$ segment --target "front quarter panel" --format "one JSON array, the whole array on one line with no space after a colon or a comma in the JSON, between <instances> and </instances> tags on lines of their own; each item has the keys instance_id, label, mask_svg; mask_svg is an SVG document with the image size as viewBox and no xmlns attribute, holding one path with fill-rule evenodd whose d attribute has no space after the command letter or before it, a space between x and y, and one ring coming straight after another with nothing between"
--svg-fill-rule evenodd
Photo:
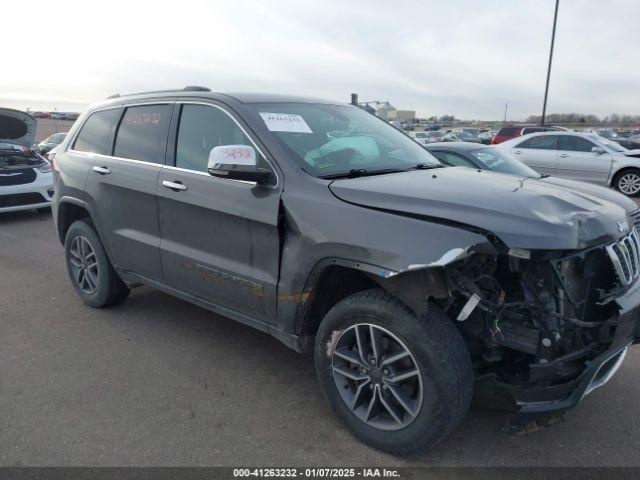
<instances>
[{"instance_id":1,"label":"front quarter panel","mask_svg":"<svg viewBox=\"0 0 640 480\"><path fill-rule=\"evenodd\" d=\"M284 225L280 280L278 292L278 322L283 330L294 333L301 309L297 307L307 300L310 284L307 280L321 269L333 263L350 265L383 282L403 273L442 266L473 247L490 245L485 237L476 233L446 225L357 206L341 201L331 194L325 182L310 181L307 189L284 191L282 199L285 218Z\"/></svg>"}]
</instances>

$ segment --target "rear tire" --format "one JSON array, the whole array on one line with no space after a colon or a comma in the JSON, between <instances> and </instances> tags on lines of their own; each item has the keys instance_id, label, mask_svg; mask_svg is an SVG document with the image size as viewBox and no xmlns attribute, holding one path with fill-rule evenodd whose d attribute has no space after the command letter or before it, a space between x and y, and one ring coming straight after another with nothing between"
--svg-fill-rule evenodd
<instances>
[{"instance_id":1,"label":"rear tire","mask_svg":"<svg viewBox=\"0 0 640 480\"><path fill-rule=\"evenodd\" d=\"M115 271L95 230L87 220L78 220L71 225L67 233L65 241L65 255L68 272L72 285L84 303L96 308L100 308L113 305L125 299L128 295L130 290Z\"/></svg>"},{"instance_id":2,"label":"rear tire","mask_svg":"<svg viewBox=\"0 0 640 480\"><path fill-rule=\"evenodd\" d=\"M632 197L638 196L640 193L640 170L636 169L626 169L616 175L613 181L613 187L617 190L625 195Z\"/></svg>"},{"instance_id":3,"label":"rear tire","mask_svg":"<svg viewBox=\"0 0 640 480\"><path fill-rule=\"evenodd\" d=\"M467 347L458 331L446 315L434 306L425 317L419 319L401 302L379 289L373 289L356 293L339 302L327 314L318 329L315 346L315 359L317 376L322 390L335 412L355 436L365 443L379 449L396 454L407 454L427 450L443 440L463 419L469 407L473 391L473 371ZM391 358L401 358L387 364ZM409 353L402 356L403 348Z\"/></svg>"}]
</instances>

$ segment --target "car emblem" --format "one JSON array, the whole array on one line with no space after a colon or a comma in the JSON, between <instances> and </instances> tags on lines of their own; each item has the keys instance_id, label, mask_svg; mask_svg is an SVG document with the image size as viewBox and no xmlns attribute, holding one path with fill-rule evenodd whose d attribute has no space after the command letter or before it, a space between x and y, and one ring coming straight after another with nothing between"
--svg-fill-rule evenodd
<instances>
[{"instance_id":1,"label":"car emblem","mask_svg":"<svg viewBox=\"0 0 640 480\"><path fill-rule=\"evenodd\" d=\"M617 226L619 233L625 233L628 231L629 227L627 222L625 221L621 221L623 222L617 222Z\"/></svg>"}]
</instances>

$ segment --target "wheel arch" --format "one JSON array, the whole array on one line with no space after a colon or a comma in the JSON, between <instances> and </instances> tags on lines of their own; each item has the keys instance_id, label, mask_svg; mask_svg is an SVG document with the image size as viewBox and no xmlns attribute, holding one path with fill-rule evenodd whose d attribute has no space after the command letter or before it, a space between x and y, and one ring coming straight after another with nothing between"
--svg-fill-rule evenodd
<instances>
[{"instance_id":1,"label":"wheel arch","mask_svg":"<svg viewBox=\"0 0 640 480\"><path fill-rule=\"evenodd\" d=\"M621 175L627 172L636 170L640 175L640 166L638 166L626 165L621 167L612 174L610 183L610 187L615 187L615 183L619 177Z\"/></svg>"},{"instance_id":2,"label":"wheel arch","mask_svg":"<svg viewBox=\"0 0 640 480\"><path fill-rule=\"evenodd\" d=\"M356 292L378 287L397 299L417 315L421 315L427 310L429 298L446 298L449 294L443 268L437 266L399 272L394 272L381 267L361 262L335 258L320 261L308 277L304 290L303 299L296 314L295 332L302 338L313 339L322 320L331 308L343 299ZM310 347L313 342L302 342Z\"/></svg>"},{"instance_id":3,"label":"wheel arch","mask_svg":"<svg viewBox=\"0 0 640 480\"><path fill-rule=\"evenodd\" d=\"M84 201L71 197L62 197L59 202L56 215L56 221L59 240L63 245L69 228L76 220L88 219L93 223L92 215L88 206Z\"/></svg>"}]
</instances>

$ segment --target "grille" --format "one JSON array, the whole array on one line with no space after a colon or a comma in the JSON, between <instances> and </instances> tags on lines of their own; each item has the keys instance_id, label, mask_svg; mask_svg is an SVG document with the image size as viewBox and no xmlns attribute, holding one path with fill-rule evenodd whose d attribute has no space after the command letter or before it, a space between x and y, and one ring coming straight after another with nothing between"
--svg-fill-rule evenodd
<instances>
[{"instance_id":1,"label":"grille","mask_svg":"<svg viewBox=\"0 0 640 480\"><path fill-rule=\"evenodd\" d=\"M39 193L27 193L7 195L0 195L0 208L28 205L33 204L37 204L47 202L47 200Z\"/></svg>"},{"instance_id":2,"label":"grille","mask_svg":"<svg viewBox=\"0 0 640 480\"><path fill-rule=\"evenodd\" d=\"M640 274L640 238L636 229L634 227L629 235L606 247L607 252L612 262L617 275L623 285L627 285L633 282Z\"/></svg>"},{"instance_id":3,"label":"grille","mask_svg":"<svg viewBox=\"0 0 640 480\"><path fill-rule=\"evenodd\" d=\"M640 228L640 209L638 209L630 214L631 220L636 228Z\"/></svg>"},{"instance_id":4,"label":"grille","mask_svg":"<svg viewBox=\"0 0 640 480\"><path fill-rule=\"evenodd\" d=\"M30 183L36 181L36 173L34 169L28 168L29 169L12 170L4 171L0 171L0 186L20 185Z\"/></svg>"}]
</instances>

